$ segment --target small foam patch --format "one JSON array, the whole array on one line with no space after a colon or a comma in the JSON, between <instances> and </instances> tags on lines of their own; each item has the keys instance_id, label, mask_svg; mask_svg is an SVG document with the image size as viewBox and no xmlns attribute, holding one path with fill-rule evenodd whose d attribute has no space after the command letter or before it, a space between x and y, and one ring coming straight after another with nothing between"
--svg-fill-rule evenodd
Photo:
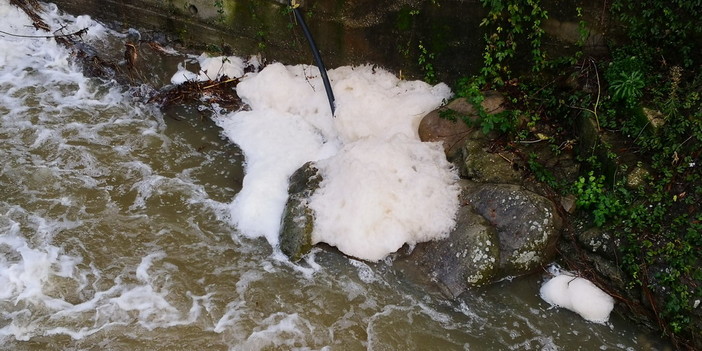
<instances>
[{"instance_id":1,"label":"small foam patch","mask_svg":"<svg viewBox=\"0 0 702 351\"><path fill-rule=\"evenodd\" d=\"M606 323L614 306L614 301L612 297L584 278L576 277L566 274L562 274L554 277L543 284L540 290L540 295L542 299L552 305L568 309L578 314L586 320L597 323Z\"/></svg>"}]
</instances>

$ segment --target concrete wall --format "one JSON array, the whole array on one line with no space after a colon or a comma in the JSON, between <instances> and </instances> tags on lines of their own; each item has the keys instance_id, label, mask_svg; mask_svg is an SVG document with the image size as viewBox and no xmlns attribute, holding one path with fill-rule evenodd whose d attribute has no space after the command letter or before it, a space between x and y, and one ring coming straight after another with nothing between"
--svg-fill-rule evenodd
<instances>
[{"instance_id":1,"label":"concrete wall","mask_svg":"<svg viewBox=\"0 0 702 351\"><path fill-rule=\"evenodd\" d=\"M294 54L291 50L292 46L280 34L280 40L276 37L262 38L253 17L240 5L241 1L224 0L220 3L212 0L53 0L60 8L75 15L87 14L98 20L124 28L134 28L159 31L168 34L169 38L178 42L184 46L202 50L206 48L230 46L243 54L257 53L265 38L265 46L272 46L268 51L281 53L280 57L290 57ZM278 2L270 0L259 0L257 11L265 12L267 17L280 12L282 7Z\"/></svg>"},{"instance_id":2,"label":"concrete wall","mask_svg":"<svg viewBox=\"0 0 702 351\"><path fill-rule=\"evenodd\" d=\"M444 0L439 7L429 0L318 0L302 2L302 9L325 62L330 68L342 65L371 63L380 65L409 77L421 77L417 62L420 41L436 56L436 70L452 75L472 73L480 60L481 34L478 25L482 15L480 3L474 1ZM53 0L59 7L73 14L87 14L104 22L121 23L125 29L129 27L151 29L165 32L184 45L201 50L227 46L233 48L234 53L241 55L260 53L268 59L290 63L314 63L308 46L284 0ZM448 37L457 34L457 39Z\"/></svg>"},{"instance_id":3,"label":"concrete wall","mask_svg":"<svg viewBox=\"0 0 702 351\"><path fill-rule=\"evenodd\" d=\"M411 78L423 78L424 72L419 68L418 59L422 56L440 80L450 82L457 77L478 73L482 58L484 28L479 26L485 12L478 0L303 0L301 7L326 64L330 68L343 65L371 63L379 65ZM152 29L166 33L174 40L197 51L231 48L232 53L244 56L260 53L270 61L313 64L313 60L307 43L287 6L287 0L52 0L61 8L73 14L88 14L104 22L120 22L124 28ZM555 44L549 44L549 48L565 47L573 43L563 43L564 28L576 28L569 34L577 35L577 23L573 19L576 4L564 7L557 1L549 1L552 19L546 24L558 23L553 28ZM593 9L597 14L602 10ZM420 43L425 51L419 49Z\"/></svg>"}]
</instances>

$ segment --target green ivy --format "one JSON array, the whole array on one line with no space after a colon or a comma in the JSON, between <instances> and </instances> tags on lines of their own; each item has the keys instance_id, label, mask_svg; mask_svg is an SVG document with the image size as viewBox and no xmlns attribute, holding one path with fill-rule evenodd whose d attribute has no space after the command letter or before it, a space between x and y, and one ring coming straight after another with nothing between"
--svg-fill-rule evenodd
<instances>
[{"instance_id":1,"label":"green ivy","mask_svg":"<svg viewBox=\"0 0 702 351\"><path fill-rule=\"evenodd\" d=\"M435 54L429 51L425 45L420 41L418 47L419 51L418 64L420 68L424 73L424 81L428 83L433 84L437 83L437 79L436 74L433 63L435 58Z\"/></svg>"},{"instance_id":2,"label":"green ivy","mask_svg":"<svg viewBox=\"0 0 702 351\"><path fill-rule=\"evenodd\" d=\"M696 58L702 48L698 39L702 32L702 28L699 24L699 16L702 12L702 0L653 0L647 1L625 0L614 0L611 6L612 13L618 21L624 24L626 33L632 41L643 47L649 47L662 64L679 65L687 67L693 66Z\"/></svg>"},{"instance_id":3,"label":"green ivy","mask_svg":"<svg viewBox=\"0 0 702 351\"><path fill-rule=\"evenodd\" d=\"M610 160L621 160L617 155L634 155L648 175L639 188L628 188L624 177L630 169L621 163L616 170L601 166L594 153L579 154L589 171L578 178L569 190L577 196L577 206L593 223L616 234L618 260L629 287L653 291L662 302L654 308L665 332L676 340L702 338L698 331L692 329L691 317L696 301L702 300L702 167L702 43L702 27L698 24L702 15L702 0L613 0L606 9L613 22L607 24L618 40L611 45L611 57L587 57L578 52L570 56L552 59L547 56L542 46L543 31L541 26L548 15L538 0L480 0L487 13L480 25L485 30L482 68L478 75L459 80L454 90L459 97L464 97L478 110L477 124L486 132L496 131L523 138L537 133L546 123L558 124L562 128L575 127L576 115L588 112L598 121L597 133L615 137L623 145L604 149ZM487 89L497 89L507 97L512 112L490 115L480 105ZM531 155L526 164L538 180L556 187L559 182ZM516 130L517 115L527 116L527 129ZM588 32L578 9L582 45ZM658 114L654 121L645 115L643 107ZM527 73L522 67L532 67Z\"/></svg>"},{"instance_id":4,"label":"green ivy","mask_svg":"<svg viewBox=\"0 0 702 351\"><path fill-rule=\"evenodd\" d=\"M489 113L481 106L485 98L482 89L485 83L483 77L473 77L471 78L463 78L458 81L456 93L457 97L465 97L468 101L475 109L478 117L477 124L481 129L486 134L493 131L504 133L512 132L514 130L516 117L520 111L516 110L507 110L497 113ZM466 124L473 125L477 123L464 116L461 116Z\"/></svg>"},{"instance_id":5,"label":"green ivy","mask_svg":"<svg viewBox=\"0 0 702 351\"><path fill-rule=\"evenodd\" d=\"M548 13L541 7L540 0L481 0L482 6L488 10L488 14L479 25L488 28L488 32L484 37L486 44L483 53L483 66L481 70L481 76L489 83L500 86L513 77L512 67L519 47L519 43L526 41L530 52L532 70L538 72L544 68L547 60L545 51L541 47L544 31L541 26L543 21L548 19Z\"/></svg>"},{"instance_id":6,"label":"green ivy","mask_svg":"<svg viewBox=\"0 0 702 351\"><path fill-rule=\"evenodd\" d=\"M625 208L620 200L611 192L605 190L605 177L602 175L596 176L591 170L586 177L580 176L574 185L574 192L577 196L577 204L581 209L590 210L592 214L595 225L601 226L609 220L622 216L624 214Z\"/></svg>"}]
</instances>

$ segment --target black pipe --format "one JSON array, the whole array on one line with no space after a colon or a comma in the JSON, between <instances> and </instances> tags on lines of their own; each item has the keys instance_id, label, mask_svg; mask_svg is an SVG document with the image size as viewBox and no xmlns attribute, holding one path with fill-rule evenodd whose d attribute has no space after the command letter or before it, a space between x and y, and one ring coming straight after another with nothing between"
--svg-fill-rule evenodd
<instances>
[{"instance_id":1,"label":"black pipe","mask_svg":"<svg viewBox=\"0 0 702 351\"><path fill-rule=\"evenodd\" d=\"M316 46L311 34L298 7L299 6L295 0L289 0L289 4L295 15L297 21L300 25L309 44L311 50L320 72L324 85L329 102L332 114L333 117L335 113L335 100L329 79L319 51Z\"/></svg>"}]
</instances>

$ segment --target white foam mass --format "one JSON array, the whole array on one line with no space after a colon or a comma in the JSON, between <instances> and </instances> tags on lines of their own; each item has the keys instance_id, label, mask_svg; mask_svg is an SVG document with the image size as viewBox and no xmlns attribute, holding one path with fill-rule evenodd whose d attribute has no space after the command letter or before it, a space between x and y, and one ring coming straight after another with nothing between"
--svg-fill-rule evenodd
<instances>
[{"instance_id":1,"label":"white foam mass","mask_svg":"<svg viewBox=\"0 0 702 351\"><path fill-rule=\"evenodd\" d=\"M586 320L597 323L605 323L609 320L609 316L614 306L614 301L612 297L600 289L591 282L584 278L576 277L566 273L562 273L552 278L543 284L540 290L540 295L543 300L552 305L568 309L578 314Z\"/></svg>"},{"instance_id":2,"label":"white foam mass","mask_svg":"<svg viewBox=\"0 0 702 351\"><path fill-rule=\"evenodd\" d=\"M413 244L442 237L450 231L454 223L453 219L458 203L454 175L447 171L449 165L445 158L442 145L436 144L426 144L401 134L388 139L376 138L362 139L349 143L334 157L319 162L319 168L324 179L319 189L310 200L310 206L317 215L312 237L314 242L324 242L335 246L348 255L376 261L397 250L405 243Z\"/></svg>"},{"instance_id":3,"label":"white foam mass","mask_svg":"<svg viewBox=\"0 0 702 351\"><path fill-rule=\"evenodd\" d=\"M336 99L336 117L332 117L328 102L317 67L303 65L287 66L276 63L265 67L261 72L244 77L236 92L251 109L216 117L226 136L239 145L246 157L246 175L243 181L243 189L231 203L231 219L245 236L265 236L272 246L277 246L281 217L287 197L288 179L292 173L308 161L316 161L324 180L309 204L316 214L313 240L337 246L343 253L375 262L405 244L445 237L454 225L454 217L458 204L457 175L445 158L440 144L420 142L416 130L422 117L450 97L451 91L444 83L434 86L418 81L402 81L387 71L371 66L343 67L328 71Z\"/></svg>"},{"instance_id":4,"label":"white foam mass","mask_svg":"<svg viewBox=\"0 0 702 351\"><path fill-rule=\"evenodd\" d=\"M179 64L177 72L171 77L171 84L181 84L187 81L200 81L215 80L223 76L231 78L237 78L243 76L245 64L243 59L235 56L221 57L211 57L204 53L196 57L192 56L190 61L198 63L200 67L199 71L195 73L187 69L187 65Z\"/></svg>"}]
</instances>

